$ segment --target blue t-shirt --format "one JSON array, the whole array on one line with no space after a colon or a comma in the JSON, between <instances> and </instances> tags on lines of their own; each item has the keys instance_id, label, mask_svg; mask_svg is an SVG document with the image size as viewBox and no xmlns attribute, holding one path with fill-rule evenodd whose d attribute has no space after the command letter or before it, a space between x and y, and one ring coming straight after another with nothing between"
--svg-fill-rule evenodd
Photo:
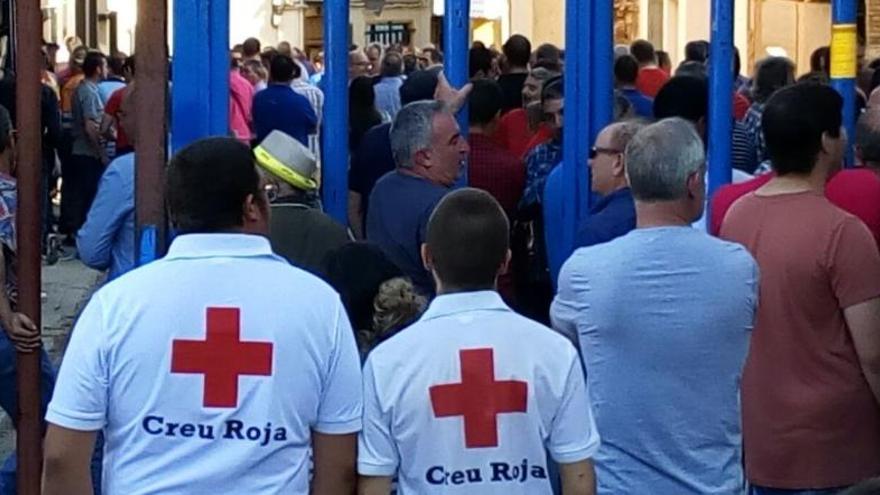
<instances>
[{"instance_id":1,"label":"blue t-shirt","mask_svg":"<svg viewBox=\"0 0 880 495\"><path fill-rule=\"evenodd\" d=\"M621 89L621 92L632 105L637 116L648 119L653 119L653 100L634 88Z\"/></svg>"},{"instance_id":2,"label":"blue t-shirt","mask_svg":"<svg viewBox=\"0 0 880 495\"><path fill-rule=\"evenodd\" d=\"M307 98L295 92L288 84L271 84L264 90L254 95L252 116L256 135L256 142L261 142L272 130L279 130L300 141L303 145L308 146L308 135L316 129L318 119L312 106Z\"/></svg>"},{"instance_id":3,"label":"blue t-shirt","mask_svg":"<svg viewBox=\"0 0 880 495\"><path fill-rule=\"evenodd\" d=\"M739 388L757 304L758 265L744 247L715 238L689 227L640 228L608 243L577 250L565 264L560 274L558 294L551 310L555 329L578 341L588 376L588 389L603 444L595 460L600 494L704 495L742 493L743 483Z\"/></svg>"},{"instance_id":4,"label":"blue t-shirt","mask_svg":"<svg viewBox=\"0 0 880 495\"><path fill-rule=\"evenodd\" d=\"M420 292L426 295L433 295L435 289L432 277L424 267L421 256L421 245L425 242L427 225L433 210L449 189L422 178L404 174L393 170L379 180L372 191L366 225L366 234L367 240L378 245L389 258L393 262L409 277Z\"/></svg>"},{"instance_id":5,"label":"blue t-shirt","mask_svg":"<svg viewBox=\"0 0 880 495\"><path fill-rule=\"evenodd\" d=\"M580 224L575 242L577 247L587 247L606 242L626 234L636 227L636 215L634 201L629 187L614 192L600 199L591 210L590 215Z\"/></svg>"}]
</instances>

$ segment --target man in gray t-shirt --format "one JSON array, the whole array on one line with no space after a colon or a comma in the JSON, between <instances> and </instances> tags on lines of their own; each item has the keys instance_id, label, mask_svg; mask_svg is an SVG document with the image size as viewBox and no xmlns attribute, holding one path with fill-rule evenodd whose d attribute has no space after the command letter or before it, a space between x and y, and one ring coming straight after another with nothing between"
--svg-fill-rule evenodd
<instances>
[{"instance_id":1,"label":"man in gray t-shirt","mask_svg":"<svg viewBox=\"0 0 880 495\"><path fill-rule=\"evenodd\" d=\"M701 495L742 493L744 483L739 398L739 387L757 307L758 268L755 261L743 246L719 240L689 225L703 213L705 161L702 142L688 121L669 118L639 131L626 148L626 169L636 206L637 228L622 238L576 251L561 269L558 294L551 309L554 328L578 342L584 360L593 412L604 442L595 458L599 494Z\"/></svg>"},{"instance_id":2,"label":"man in gray t-shirt","mask_svg":"<svg viewBox=\"0 0 880 495\"><path fill-rule=\"evenodd\" d=\"M74 235L84 223L86 216L97 191L97 187L104 169L109 160L103 145L100 130L100 124L104 110L97 84L106 77L107 65L105 56L99 52L90 52L83 63L84 79L76 89L72 103L72 125L71 132L72 140L71 159L62 167L64 191L62 209L62 231Z\"/></svg>"}]
</instances>

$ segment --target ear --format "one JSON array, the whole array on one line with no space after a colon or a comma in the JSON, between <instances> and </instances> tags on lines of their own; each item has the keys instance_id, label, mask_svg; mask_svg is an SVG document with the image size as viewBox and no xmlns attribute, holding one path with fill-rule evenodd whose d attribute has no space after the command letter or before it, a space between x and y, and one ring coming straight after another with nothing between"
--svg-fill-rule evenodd
<instances>
[{"instance_id":1,"label":"ear","mask_svg":"<svg viewBox=\"0 0 880 495\"><path fill-rule=\"evenodd\" d=\"M431 150L427 148L416 152L414 158L414 165L418 166L422 166L426 168L431 168Z\"/></svg>"},{"instance_id":2,"label":"ear","mask_svg":"<svg viewBox=\"0 0 880 495\"><path fill-rule=\"evenodd\" d=\"M244 201L243 208L243 219L244 223L255 223L260 221L264 215L265 206L263 204L265 198L260 198L253 194L248 194Z\"/></svg>"},{"instance_id":3,"label":"ear","mask_svg":"<svg viewBox=\"0 0 880 495\"><path fill-rule=\"evenodd\" d=\"M500 267L498 273L498 277L509 273L510 269L510 265L512 258L512 252L509 248L506 253L504 261Z\"/></svg>"},{"instance_id":4,"label":"ear","mask_svg":"<svg viewBox=\"0 0 880 495\"><path fill-rule=\"evenodd\" d=\"M431 272L433 268L433 259L427 244L423 243L420 248L420 252L424 268L429 272Z\"/></svg>"},{"instance_id":5,"label":"ear","mask_svg":"<svg viewBox=\"0 0 880 495\"><path fill-rule=\"evenodd\" d=\"M619 154L615 159L612 168L612 175L615 177L625 177L625 158L623 154Z\"/></svg>"},{"instance_id":6,"label":"ear","mask_svg":"<svg viewBox=\"0 0 880 495\"><path fill-rule=\"evenodd\" d=\"M696 198L700 196L702 191L704 190L705 184L704 172L701 170L692 174L688 176L687 181L687 186L688 194L689 198Z\"/></svg>"}]
</instances>

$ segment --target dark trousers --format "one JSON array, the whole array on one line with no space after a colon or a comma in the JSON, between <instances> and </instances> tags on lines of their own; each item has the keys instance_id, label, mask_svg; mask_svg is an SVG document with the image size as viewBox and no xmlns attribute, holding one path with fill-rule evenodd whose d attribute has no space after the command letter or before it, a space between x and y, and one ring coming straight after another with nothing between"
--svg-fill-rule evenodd
<instances>
[{"instance_id":1,"label":"dark trousers","mask_svg":"<svg viewBox=\"0 0 880 495\"><path fill-rule=\"evenodd\" d=\"M62 164L62 197L60 226L62 234L75 235L85 222L86 217L97 192L98 186L104 167L99 158L75 154L70 156L66 162Z\"/></svg>"}]
</instances>

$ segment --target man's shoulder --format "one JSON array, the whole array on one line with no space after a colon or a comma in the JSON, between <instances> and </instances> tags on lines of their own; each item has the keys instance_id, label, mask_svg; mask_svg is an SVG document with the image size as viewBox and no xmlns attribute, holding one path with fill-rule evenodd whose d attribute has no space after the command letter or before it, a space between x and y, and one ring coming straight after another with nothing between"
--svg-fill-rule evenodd
<instances>
[{"instance_id":1,"label":"man's shoulder","mask_svg":"<svg viewBox=\"0 0 880 495\"><path fill-rule=\"evenodd\" d=\"M440 347L451 347L456 348L472 346L474 335L459 335L451 331L455 324L445 317L418 320L382 343L370 352L370 358L374 363L392 369L410 362L414 353L421 352L433 355ZM504 327L504 337L496 339L490 335L483 341L491 345L493 340L497 340L498 346L508 346L528 343L521 347L520 353L525 356L547 356L548 360L558 362L564 356L572 357L576 355L576 350L570 341L549 327L509 310L501 312L489 312L477 317L475 321L482 319L487 323L484 327L486 332L491 328Z\"/></svg>"}]
</instances>

